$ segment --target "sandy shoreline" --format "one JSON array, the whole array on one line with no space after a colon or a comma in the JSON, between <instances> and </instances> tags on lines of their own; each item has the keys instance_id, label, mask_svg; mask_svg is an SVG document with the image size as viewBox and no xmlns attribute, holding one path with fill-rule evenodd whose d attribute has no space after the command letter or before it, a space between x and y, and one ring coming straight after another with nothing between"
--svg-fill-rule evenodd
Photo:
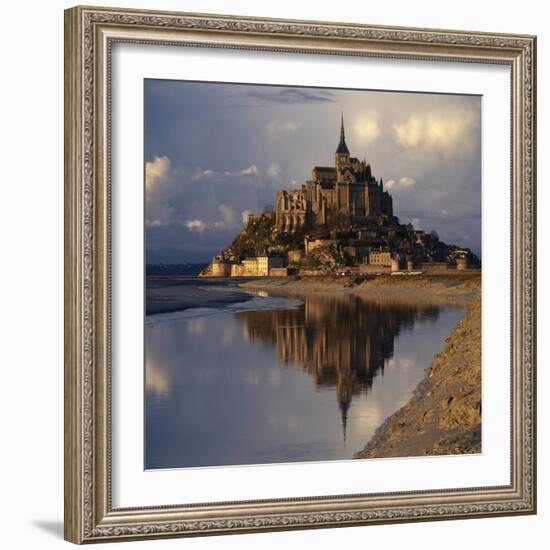
<instances>
[{"instance_id":1,"label":"sandy shoreline","mask_svg":"<svg viewBox=\"0 0 550 550\"><path fill-rule=\"evenodd\" d=\"M357 278L338 278L334 277L290 279L264 279L241 283L242 288L271 290L280 293L290 292L311 293L349 293L358 294L374 301L457 306L465 309L465 316L447 338L445 347L434 359L409 402L386 419L363 449L354 454L354 458L391 457L475 453L481 452L481 274L452 274L438 276L384 277L368 280Z\"/></svg>"},{"instance_id":2,"label":"sandy shoreline","mask_svg":"<svg viewBox=\"0 0 550 550\"><path fill-rule=\"evenodd\" d=\"M463 274L420 276L383 276L374 278L356 277L338 277L334 276L318 277L284 278L270 278L256 279L244 282L239 285L242 289L259 290L269 290L281 292L326 293L351 293L358 294L374 301L380 300L400 302L414 304L423 303L431 305L453 305L467 307L475 298L476 291L480 288L481 280L480 274Z\"/></svg>"}]
</instances>

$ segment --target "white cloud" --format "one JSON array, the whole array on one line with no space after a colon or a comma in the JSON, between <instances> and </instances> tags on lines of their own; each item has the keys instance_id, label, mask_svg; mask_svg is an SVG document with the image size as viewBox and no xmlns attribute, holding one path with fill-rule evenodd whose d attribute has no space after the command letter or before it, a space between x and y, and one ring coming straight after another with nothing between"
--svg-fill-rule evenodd
<instances>
[{"instance_id":1,"label":"white cloud","mask_svg":"<svg viewBox=\"0 0 550 550\"><path fill-rule=\"evenodd\" d=\"M247 224L249 216L253 213L249 210L245 210L241 212L241 217L243 224Z\"/></svg>"},{"instance_id":2,"label":"white cloud","mask_svg":"<svg viewBox=\"0 0 550 550\"><path fill-rule=\"evenodd\" d=\"M158 219L153 219L155 220L146 220L146 225L154 227L163 225L162 220Z\"/></svg>"},{"instance_id":3,"label":"white cloud","mask_svg":"<svg viewBox=\"0 0 550 550\"><path fill-rule=\"evenodd\" d=\"M473 121L473 117L471 113L459 113L461 114L443 115L432 114L427 117L427 137L430 144L446 147L460 141L471 126Z\"/></svg>"},{"instance_id":4,"label":"white cloud","mask_svg":"<svg viewBox=\"0 0 550 550\"><path fill-rule=\"evenodd\" d=\"M266 173L269 176L273 178L278 178L280 174L281 170L280 165L276 162L271 162L268 166Z\"/></svg>"},{"instance_id":5,"label":"white cloud","mask_svg":"<svg viewBox=\"0 0 550 550\"><path fill-rule=\"evenodd\" d=\"M218 207L218 211L220 212L222 219L216 221L208 222L198 219L192 219L186 220L183 224L187 229L193 232L196 232L202 235L206 230L213 230L233 227L237 225L237 215L232 208L224 204L220 204Z\"/></svg>"},{"instance_id":6,"label":"white cloud","mask_svg":"<svg viewBox=\"0 0 550 550\"><path fill-rule=\"evenodd\" d=\"M203 170L199 168L195 171L195 172L192 177L193 180L197 180L203 178L209 178L214 176L218 174L215 171L208 169Z\"/></svg>"},{"instance_id":7,"label":"white cloud","mask_svg":"<svg viewBox=\"0 0 550 550\"><path fill-rule=\"evenodd\" d=\"M267 133L272 135L281 134L291 134L296 132L301 126L301 122L297 121L290 120L288 121L281 121L283 122L274 121L270 122L265 125L265 129Z\"/></svg>"},{"instance_id":8,"label":"white cloud","mask_svg":"<svg viewBox=\"0 0 550 550\"><path fill-rule=\"evenodd\" d=\"M150 227L161 226L170 224L174 220L176 213L176 209L171 205L169 200L174 188L174 183L175 173L172 168L171 161L168 156L155 156L152 162L146 162L145 169L146 197L145 220L146 225Z\"/></svg>"},{"instance_id":9,"label":"white cloud","mask_svg":"<svg viewBox=\"0 0 550 550\"><path fill-rule=\"evenodd\" d=\"M442 209L440 212L442 216L448 216L448 210L446 209Z\"/></svg>"},{"instance_id":10,"label":"white cloud","mask_svg":"<svg viewBox=\"0 0 550 550\"><path fill-rule=\"evenodd\" d=\"M291 186L298 186L300 185L300 181L295 179L292 179L288 181Z\"/></svg>"},{"instance_id":11,"label":"white cloud","mask_svg":"<svg viewBox=\"0 0 550 550\"><path fill-rule=\"evenodd\" d=\"M252 165L247 168L244 169L239 172L238 171L238 175L255 175L259 173L257 166L253 165Z\"/></svg>"},{"instance_id":12,"label":"white cloud","mask_svg":"<svg viewBox=\"0 0 550 550\"><path fill-rule=\"evenodd\" d=\"M399 184L400 187L409 188L413 187L416 183L416 180L410 177L406 176L405 176L401 178L400 177Z\"/></svg>"},{"instance_id":13,"label":"white cloud","mask_svg":"<svg viewBox=\"0 0 550 550\"><path fill-rule=\"evenodd\" d=\"M412 114L404 124L395 124L394 127L398 143L406 147L416 147L421 140L424 128L424 121L418 116Z\"/></svg>"},{"instance_id":14,"label":"white cloud","mask_svg":"<svg viewBox=\"0 0 550 550\"><path fill-rule=\"evenodd\" d=\"M225 171L224 173L225 175L236 176L256 175L260 172L259 171L256 165L252 165L239 171L231 172L233 171Z\"/></svg>"},{"instance_id":15,"label":"white cloud","mask_svg":"<svg viewBox=\"0 0 550 550\"><path fill-rule=\"evenodd\" d=\"M192 177L193 180L197 180L205 178L219 178L222 174L222 173L209 169L205 169L197 168L193 174ZM223 175L228 176L238 176L257 175L259 171L256 165L252 165L237 171L231 171L227 170L223 172Z\"/></svg>"},{"instance_id":16,"label":"white cloud","mask_svg":"<svg viewBox=\"0 0 550 550\"><path fill-rule=\"evenodd\" d=\"M409 189L414 187L417 181L413 178L408 176L403 176L397 181L393 179L390 179L384 182L384 187L388 190Z\"/></svg>"},{"instance_id":17,"label":"white cloud","mask_svg":"<svg viewBox=\"0 0 550 550\"><path fill-rule=\"evenodd\" d=\"M148 190L166 178L170 171L171 167L171 160L166 156L159 157L155 156L153 162L147 162L145 168L145 172L146 190Z\"/></svg>"},{"instance_id":18,"label":"white cloud","mask_svg":"<svg viewBox=\"0 0 550 550\"><path fill-rule=\"evenodd\" d=\"M195 219L191 219L193 220L188 220L183 224L191 231L195 231L202 234L205 230L207 228L207 224L201 220Z\"/></svg>"},{"instance_id":19,"label":"white cloud","mask_svg":"<svg viewBox=\"0 0 550 550\"><path fill-rule=\"evenodd\" d=\"M374 142L378 137L380 133L380 128L378 120L380 118L376 112L366 112L359 115L354 124L353 128L357 139L364 144Z\"/></svg>"},{"instance_id":20,"label":"white cloud","mask_svg":"<svg viewBox=\"0 0 550 550\"><path fill-rule=\"evenodd\" d=\"M421 114L412 114L405 122L397 123L393 126L397 143L407 148L422 147L431 147L451 151L455 148L461 149L470 142L467 138L476 122L476 115L469 111L450 111L442 113L436 112Z\"/></svg>"},{"instance_id":21,"label":"white cloud","mask_svg":"<svg viewBox=\"0 0 550 550\"><path fill-rule=\"evenodd\" d=\"M222 204L217 207L221 214L223 222L227 225L234 225L236 221L236 214L234 210L230 207L224 204Z\"/></svg>"}]
</instances>

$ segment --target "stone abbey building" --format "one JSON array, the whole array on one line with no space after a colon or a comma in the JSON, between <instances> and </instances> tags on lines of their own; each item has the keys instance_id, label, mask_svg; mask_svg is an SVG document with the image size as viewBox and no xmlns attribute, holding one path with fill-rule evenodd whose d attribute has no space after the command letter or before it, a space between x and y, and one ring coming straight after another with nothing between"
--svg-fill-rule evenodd
<instances>
[{"instance_id":1,"label":"stone abbey building","mask_svg":"<svg viewBox=\"0 0 550 550\"><path fill-rule=\"evenodd\" d=\"M311 173L311 180L306 181L299 190L286 190L277 192L276 201L276 227L281 232L293 232L301 228L326 224L331 211L349 215L353 224L371 223L381 216L393 218L393 204L391 195L383 189L383 180L377 181L372 174L370 164L351 156L345 141L344 123L342 114L340 140L335 153L335 166L315 166Z\"/></svg>"}]
</instances>

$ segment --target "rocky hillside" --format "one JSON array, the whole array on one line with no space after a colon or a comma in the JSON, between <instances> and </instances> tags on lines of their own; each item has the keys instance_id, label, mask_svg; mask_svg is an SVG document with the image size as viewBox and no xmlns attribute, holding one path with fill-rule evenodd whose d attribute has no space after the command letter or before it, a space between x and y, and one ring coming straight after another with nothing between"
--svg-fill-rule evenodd
<instances>
[{"instance_id":1,"label":"rocky hillside","mask_svg":"<svg viewBox=\"0 0 550 550\"><path fill-rule=\"evenodd\" d=\"M417 265L424 262L447 262L454 265L458 260L468 261L470 267L479 266L479 259L467 249L463 250L455 245L448 245L439 239L436 233L415 232L411 225L396 224L385 219L379 220L383 224L373 225L374 220L363 220L367 225L353 225L351 217L338 213L330 215L326 225L303 226L294 232L282 232L277 229L275 212L267 207L261 214L251 216L229 246L218 255L227 262L239 262L247 258L252 258L268 254L280 255L288 258L288 266L304 273L315 271L323 274L336 272L338 268L365 263L370 250L389 250L394 256L398 254L403 264L406 257L413 260ZM319 243L306 251L305 240L306 236L311 241L324 240L325 244ZM213 270L211 265L203 271L204 275Z\"/></svg>"},{"instance_id":2,"label":"rocky hillside","mask_svg":"<svg viewBox=\"0 0 550 550\"><path fill-rule=\"evenodd\" d=\"M291 234L280 233L275 230L275 216L274 212L268 210L259 215L255 216L246 224L233 241L221 254L228 259L232 256L241 258L258 256L266 253L270 251L276 251L285 252L290 249L303 247L304 238L306 233L304 229Z\"/></svg>"}]
</instances>

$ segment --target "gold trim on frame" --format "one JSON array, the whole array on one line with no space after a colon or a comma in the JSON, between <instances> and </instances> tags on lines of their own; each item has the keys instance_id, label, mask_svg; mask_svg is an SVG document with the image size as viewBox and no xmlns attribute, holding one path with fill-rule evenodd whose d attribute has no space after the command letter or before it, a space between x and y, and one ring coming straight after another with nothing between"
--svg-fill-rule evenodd
<instances>
[{"instance_id":1,"label":"gold trim on frame","mask_svg":"<svg viewBox=\"0 0 550 550\"><path fill-rule=\"evenodd\" d=\"M74 7L65 12L65 492L65 539L77 543L266 531L536 513L535 386L535 223L535 122L536 38L532 36L373 26L350 24L85 7ZM465 489L232 502L124 509L113 509L111 501L110 286L110 182L110 133L111 45L117 42L130 42L254 50L503 64L511 69L512 162L511 169L512 201L512 358L511 403L512 425L511 482L508 486Z\"/></svg>"}]
</instances>

